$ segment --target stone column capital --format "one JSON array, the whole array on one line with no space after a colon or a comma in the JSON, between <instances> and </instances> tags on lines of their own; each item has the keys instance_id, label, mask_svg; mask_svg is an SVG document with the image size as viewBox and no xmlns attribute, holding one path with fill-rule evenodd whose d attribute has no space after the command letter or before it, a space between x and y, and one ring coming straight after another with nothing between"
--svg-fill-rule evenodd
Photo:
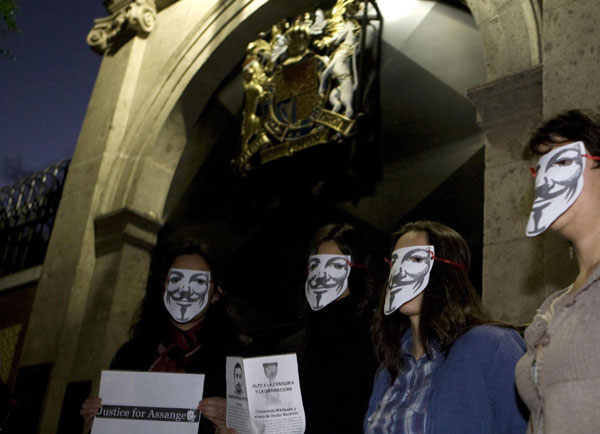
<instances>
[{"instance_id":1,"label":"stone column capital","mask_svg":"<svg viewBox=\"0 0 600 434\"><path fill-rule=\"evenodd\" d=\"M132 245L150 252L156 243L157 234L162 224L157 217L152 215L148 215L136 210L129 208L122 208L106 214L98 216L94 219L96 257L100 257L121 249L124 244Z\"/></svg>"},{"instance_id":2,"label":"stone column capital","mask_svg":"<svg viewBox=\"0 0 600 434\"><path fill-rule=\"evenodd\" d=\"M146 36L154 29L157 18L157 8L155 0L110 0L105 4L111 15L107 17L95 19L93 29L88 33L87 40L88 45L98 53L102 54L112 46L117 35L126 30L130 30L136 36Z\"/></svg>"}]
</instances>

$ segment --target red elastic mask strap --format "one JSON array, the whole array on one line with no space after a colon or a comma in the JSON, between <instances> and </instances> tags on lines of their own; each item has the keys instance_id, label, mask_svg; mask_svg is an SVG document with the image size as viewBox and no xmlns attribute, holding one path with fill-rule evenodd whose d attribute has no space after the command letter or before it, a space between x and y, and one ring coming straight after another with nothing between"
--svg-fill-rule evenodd
<instances>
[{"instance_id":1,"label":"red elastic mask strap","mask_svg":"<svg viewBox=\"0 0 600 434\"><path fill-rule=\"evenodd\" d=\"M367 265L359 264L352 263L348 261L346 261L349 266L353 268L366 269L368 269L368 267Z\"/></svg>"},{"instance_id":2,"label":"red elastic mask strap","mask_svg":"<svg viewBox=\"0 0 600 434\"><path fill-rule=\"evenodd\" d=\"M595 156L587 154L582 154L582 157L587 158L593 160L600 161L600 156Z\"/></svg>"},{"instance_id":3,"label":"red elastic mask strap","mask_svg":"<svg viewBox=\"0 0 600 434\"><path fill-rule=\"evenodd\" d=\"M384 258L384 261L388 264L390 268L393 266L393 262L388 258Z\"/></svg>"},{"instance_id":4,"label":"red elastic mask strap","mask_svg":"<svg viewBox=\"0 0 600 434\"><path fill-rule=\"evenodd\" d=\"M534 179L537 175L536 169L532 167L530 167L530 169L532 177L534 177Z\"/></svg>"},{"instance_id":5,"label":"red elastic mask strap","mask_svg":"<svg viewBox=\"0 0 600 434\"><path fill-rule=\"evenodd\" d=\"M445 259L437 257L431 251L430 254L432 258L432 259L448 264L465 272L465 273L469 273L468 272L467 268L463 265L450 260Z\"/></svg>"}]
</instances>

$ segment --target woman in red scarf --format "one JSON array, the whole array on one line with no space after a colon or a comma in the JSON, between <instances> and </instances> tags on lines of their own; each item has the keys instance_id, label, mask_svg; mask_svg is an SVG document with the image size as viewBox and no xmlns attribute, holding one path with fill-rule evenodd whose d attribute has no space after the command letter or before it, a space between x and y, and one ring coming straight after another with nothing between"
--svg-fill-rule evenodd
<instances>
[{"instance_id":1,"label":"woman in red scarf","mask_svg":"<svg viewBox=\"0 0 600 434\"><path fill-rule=\"evenodd\" d=\"M118 350L109 369L162 372L205 373L204 397L199 406L202 414L199 433L213 433L215 426L225 425L225 361L228 354L243 354L243 349L238 341L234 325L220 300L221 293L217 268L205 245L190 241L166 255L165 266L152 267L159 269L158 278L150 276L146 294L142 302L131 330L131 339ZM101 407L101 398L91 396L83 404L80 413L90 429L95 415Z\"/></svg>"}]
</instances>

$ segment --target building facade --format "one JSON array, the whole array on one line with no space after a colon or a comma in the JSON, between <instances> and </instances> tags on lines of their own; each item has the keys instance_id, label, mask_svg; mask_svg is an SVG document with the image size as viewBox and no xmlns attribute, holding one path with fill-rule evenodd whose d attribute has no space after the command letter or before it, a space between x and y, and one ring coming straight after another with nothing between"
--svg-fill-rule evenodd
<instances>
[{"instance_id":1,"label":"building facade","mask_svg":"<svg viewBox=\"0 0 600 434\"><path fill-rule=\"evenodd\" d=\"M92 381L91 393L97 390L100 370L107 367L116 349L126 340L132 314L144 292L153 247L160 227L172 217L197 173L217 145L218 131L227 127L204 118L217 91L227 93L222 86L244 59L245 45L282 18L297 16L314 7L314 1L246 0L156 0L107 1L110 16L96 23L87 41L103 58L67 178L45 260L37 283L27 324L22 325L20 358L14 361L14 370L43 365L50 366L39 432L56 433L69 385ZM533 196L532 180L526 176L532 163L522 157L523 143L541 120L569 108L599 109L600 84L597 27L600 16L595 0L465 0L483 49L485 78L463 93L474 103L473 119L483 132L482 291L484 306L499 318L519 323L528 322L546 296L569 283L577 266L569 259L565 243L549 234L533 239L525 238L524 227ZM360 204L338 206L384 232L393 227L399 216L390 217L392 206L378 204L383 190L376 190ZM388 192L400 187L397 179L389 182Z\"/></svg>"}]
</instances>

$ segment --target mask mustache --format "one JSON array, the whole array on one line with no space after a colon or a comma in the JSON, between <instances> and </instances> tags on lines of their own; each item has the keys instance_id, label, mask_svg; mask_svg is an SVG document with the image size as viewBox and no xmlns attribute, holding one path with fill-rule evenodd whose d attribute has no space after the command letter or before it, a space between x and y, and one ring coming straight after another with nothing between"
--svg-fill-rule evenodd
<instances>
[{"instance_id":1,"label":"mask mustache","mask_svg":"<svg viewBox=\"0 0 600 434\"><path fill-rule=\"evenodd\" d=\"M311 289L328 289L333 288L341 284L329 276L319 276L321 277L316 277L309 280L309 285Z\"/></svg>"},{"instance_id":2,"label":"mask mustache","mask_svg":"<svg viewBox=\"0 0 600 434\"><path fill-rule=\"evenodd\" d=\"M536 189L535 192L534 204L537 202L541 202L549 200L560 196L571 188L568 186L560 186L563 187L552 191L557 184L555 183L545 183Z\"/></svg>"},{"instance_id":3,"label":"mask mustache","mask_svg":"<svg viewBox=\"0 0 600 434\"><path fill-rule=\"evenodd\" d=\"M388 282L388 290L392 296L393 295L399 292L406 287L410 287L414 286L414 291L417 291L422 285L424 280L424 276L417 276L415 279L414 275L410 275L398 273ZM403 278L406 279L407 277L411 280L403 280Z\"/></svg>"},{"instance_id":4,"label":"mask mustache","mask_svg":"<svg viewBox=\"0 0 600 434\"><path fill-rule=\"evenodd\" d=\"M209 290L205 290L201 292L195 292L188 288L188 290L182 290L168 291L168 297L172 299L177 302L184 302L186 301L192 303L199 301L203 301L208 291Z\"/></svg>"},{"instance_id":5,"label":"mask mustache","mask_svg":"<svg viewBox=\"0 0 600 434\"><path fill-rule=\"evenodd\" d=\"M409 285L417 280L414 277L405 272L404 269L400 268L397 273L391 276L388 282L388 287L390 288Z\"/></svg>"}]
</instances>

